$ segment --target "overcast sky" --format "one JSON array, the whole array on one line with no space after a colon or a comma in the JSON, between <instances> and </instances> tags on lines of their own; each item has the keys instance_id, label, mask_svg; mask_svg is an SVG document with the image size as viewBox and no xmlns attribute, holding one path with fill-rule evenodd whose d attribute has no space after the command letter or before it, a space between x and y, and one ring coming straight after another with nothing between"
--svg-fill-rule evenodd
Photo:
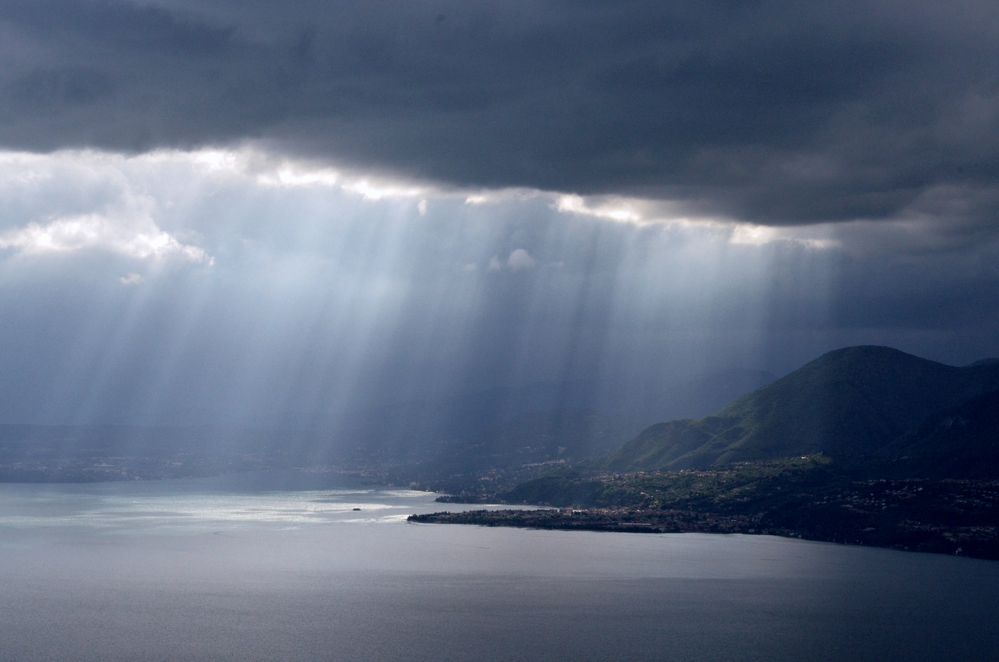
<instances>
[{"instance_id":1,"label":"overcast sky","mask_svg":"<svg viewBox=\"0 0 999 662\"><path fill-rule=\"evenodd\" d=\"M853 343L883 344L954 364L999 354L999 6L994 2L773 2L405 1L349 2L0 0L0 420L46 422L256 420L297 412L306 417L372 402L444 396L456 390L544 380L602 380L640 390L673 379L738 367L785 372L826 350Z\"/></svg>"}]
</instances>

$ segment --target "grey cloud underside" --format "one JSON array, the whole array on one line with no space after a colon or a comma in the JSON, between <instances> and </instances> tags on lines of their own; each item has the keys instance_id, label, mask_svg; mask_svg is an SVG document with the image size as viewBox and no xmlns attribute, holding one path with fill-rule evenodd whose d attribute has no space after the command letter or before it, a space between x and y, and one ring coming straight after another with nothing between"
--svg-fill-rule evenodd
<instances>
[{"instance_id":1,"label":"grey cloud underside","mask_svg":"<svg viewBox=\"0 0 999 662\"><path fill-rule=\"evenodd\" d=\"M300 154L382 172L462 186L521 186L588 194L613 193L672 200L690 212L769 224L795 224L860 219L925 218L967 236L994 226L999 168L999 5L993 2L782 3L540 2L134 2L4 1L0 2L0 143L40 151L75 145L133 151L257 140Z\"/></svg>"}]
</instances>

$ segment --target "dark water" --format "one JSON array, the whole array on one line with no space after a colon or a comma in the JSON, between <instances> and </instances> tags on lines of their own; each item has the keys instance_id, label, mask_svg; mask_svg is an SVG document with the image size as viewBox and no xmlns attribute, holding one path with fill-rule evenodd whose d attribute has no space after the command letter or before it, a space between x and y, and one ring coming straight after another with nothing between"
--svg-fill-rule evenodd
<instances>
[{"instance_id":1,"label":"dark water","mask_svg":"<svg viewBox=\"0 0 999 662\"><path fill-rule=\"evenodd\" d=\"M216 487L193 482L64 487L0 485L0 659L337 659L421 660L440 659L717 659L778 660L999 659L999 563L750 536L660 535L550 532L404 523L405 514L441 509L427 493L347 490L271 491Z\"/></svg>"}]
</instances>

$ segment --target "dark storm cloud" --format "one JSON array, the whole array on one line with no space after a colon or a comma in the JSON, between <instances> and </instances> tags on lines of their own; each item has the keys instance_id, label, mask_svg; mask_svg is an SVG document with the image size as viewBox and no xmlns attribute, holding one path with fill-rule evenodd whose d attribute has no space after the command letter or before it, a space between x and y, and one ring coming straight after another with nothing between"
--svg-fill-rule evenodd
<instances>
[{"instance_id":1,"label":"dark storm cloud","mask_svg":"<svg viewBox=\"0 0 999 662\"><path fill-rule=\"evenodd\" d=\"M0 143L36 151L78 145L127 150L260 140L283 149L368 169L464 186L521 186L589 194L614 193L677 201L693 212L768 224L795 224L858 219L927 218L965 237L994 225L999 169L999 5L993 2L788 3L784 2L401 2L76 2L49 0L0 2L0 54L6 64L0 77Z\"/></svg>"}]
</instances>

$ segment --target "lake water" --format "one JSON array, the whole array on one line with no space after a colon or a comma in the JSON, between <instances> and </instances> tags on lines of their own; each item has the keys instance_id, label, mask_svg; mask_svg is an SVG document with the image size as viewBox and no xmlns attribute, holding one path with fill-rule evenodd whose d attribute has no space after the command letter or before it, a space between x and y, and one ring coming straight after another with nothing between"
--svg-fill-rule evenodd
<instances>
[{"instance_id":1,"label":"lake water","mask_svg":"<svg viewBox=\"0 0 999 662\"><path fill-rule=\"evenodd\" d=\"M726 659L771 660L999 659L999 563L753 536L652 535L538 531L405 523L405 515L442 509L427 492L344 489L281 490L201 481L86 485L0 485L0 659L424 660L439 659Z\"/></svg>"}]
</instances>

